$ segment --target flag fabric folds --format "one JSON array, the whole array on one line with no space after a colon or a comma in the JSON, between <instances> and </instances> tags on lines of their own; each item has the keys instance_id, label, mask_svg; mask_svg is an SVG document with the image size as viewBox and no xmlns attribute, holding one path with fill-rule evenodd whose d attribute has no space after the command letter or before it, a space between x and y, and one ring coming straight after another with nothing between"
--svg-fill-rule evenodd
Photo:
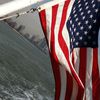
<instances>
[{"instance_id":1,"label":"flag fabric folds","mask_svg":"<svg viewBox=\"0 0 100 100\"><path fill-rule=\"evenodd\" d=\"M55 100L100 100L100 40L99 42L100 36L100 30L99 32L100 24L100 4L99 0L62 0L58 3L56 0L52 2L45 5L41 6L41 10L39 12L40 19L41 23L47 42L50 54L52 66L53 71L55 80Z\"/></svg>"}]
</instances>

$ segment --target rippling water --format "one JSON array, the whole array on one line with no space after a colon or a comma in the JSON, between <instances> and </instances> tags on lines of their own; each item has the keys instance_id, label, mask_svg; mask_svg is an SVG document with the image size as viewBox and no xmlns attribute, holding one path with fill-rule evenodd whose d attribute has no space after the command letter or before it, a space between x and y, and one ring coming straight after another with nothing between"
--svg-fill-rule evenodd
<instances>
[{"instance_id":1,"label":"rippling water","mask_svg":"<svg viewBox=\"0 0 100 100\"><path fill-rule=\"evenodd\" d=\"M0 22L0 98L3 100L53 100L54 94L54 81L51 69L50 63L49 56L45 55L29 42L25 39L19 34L13 30L6 24L4 22Z\"/></svg>"}]
</instances>

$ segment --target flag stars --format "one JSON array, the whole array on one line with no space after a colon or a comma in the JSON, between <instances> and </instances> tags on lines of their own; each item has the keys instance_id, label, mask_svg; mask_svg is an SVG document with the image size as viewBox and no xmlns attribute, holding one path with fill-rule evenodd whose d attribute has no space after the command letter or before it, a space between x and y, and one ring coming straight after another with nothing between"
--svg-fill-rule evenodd
<instances>
[{"instance_id":1,"label":"flag stars","mask_svg":"<svg viewBox=\"0 0 100 100\"><path fill-rule=\"evenodd\" d=\"M71 44L71 49L73 49L72 46L75 48L78 47L93 47L93 48L97 46L98 45L98 41L97 43L98 40L96 40L98 34L97 31L98 26L96 25L99 25L95 23L97 23L97 16L96 16L99 10L96 5L96 4L95 0L78 0L78 2L77 0L75 4L74 2L72 13L71 11L71 18L72 19L68 20L68 23L70 27L68 28L69 30L70 40L71 38L70 42L72 45ZM71 30L70 32L70 28L71 26ZM79 1L79 5L78 3Z\"/></svg>"},{"instance_id":2,"label":"flag stars","mask_svg":"<svg viewBox=\"0 0 100 100\"><path fill-rule=\"evenodd\" d=\"M79 36L79 32L78 33L77 31L76 36Z\"/></svg>"},{"instance_id":3,"label":"flag stars","mask_svg":"<svg viewBox=\"0 0 100 100\"><path fill-rule=\"evenodd\" d=\"M80 9L81 5L81 4L79 4L78 6Z\"/></svg>"},{"instance_id":4,"label":"flag stars","mask_svg":"<svg viewBox=\"0 0 100 100\"><path fill-rule=\"evenodd\" d=\"M89 5L88 7L87 5L86 10L89 9Z\"/></svg>"},{"instance_id":5,"label":"flag stars","mask_svg":"<svg viewBox=\"0 0 100 100\"><path fill-rule=\"evenodd\" d=\"M90 24L88 28L91 29L92 27Z\"/></svg>"},{"instance_id":6,"label":"flag stars","mask_svg":"<svg viewBox=\"0 0 100 100\"><path fill-rule=\"evenodd\" d=\"M92 7L94 8L96 5L94 3Z\"/></svg>"},{"instance_id":7,"label":"flag stars","mask_svg":"<svg viewBox=\"0 0 100 100\"><path fill-rule=\"evenodd\" d=\"M82 40L83 39L82 35L80 38L79 36L79 40Z\"/></svg>"},{"instance_id":8,"label":"flag stars","mask_svg":"<svg viewBox=\"0 0 100 100\"><path fill-rule=\"evenodd\" d=\"M72 37L73 35L73 30L71 33Z\"/></svg>"},{"instance_id":9,"label":"flag stars","mask_svg":"<svg viewBox=\"0 0 100 100\"><path fill-rule=\"evenodd\" d=\"M70 31L72 31L71 27L70 26Z\"/></svg>"},{"instance_id":10,"label":"flag stars","mask_svg":"<svg viewBox=\"0 0 100 100\"><path fill-rule=\"evenodd\" d=\"M81 13L82 9L82 8L80 8L79 10Z\"/></svg>"},{"instance_id":11,"label":"flag stars","mask_svg":"<svg viewBox=\"0 0 100 100\"><path fill-rule=\"evenodd\" d=\"M83 16L84 13L82 11L80 15Z\"/></svg>"},{"instance_id":12,"label":"flag stars","mask_svg":"<svg viewBox=\"0 0 100 100\"><path fill-rule=\"evenodd\" d=\"M75 43L77 47L79 44L78 42Z\"/></svg>"},{"instance_id":13,"label":"flag stars","mask_svg":"<svg viewBox=\"0 0 100 100\"><path fill-rule=\"evenodd\" d=\"M74 7L73 9L75 12L76 7Z\"/></svg>"},{"instance_id":14,"label":"flag stars","mask_svg":"<svg viewBox=\"0 0 100 100\"><path fill-rule=\"evenodd\" d=\"M91 12L89 9L87 13L90 14Z\"/></svg>"},{"instance_id":15,"label":"flag stars","mask_svg":"<svg viewBox=\"0 0 100 100\"><path fill-rule=\"evenodd\" d=\"M73 38L71 38L71 44L73 42Z\"/></svg>"},{"instance_id":16,"label":"flag stars","mask_svg":"<svg viewBox=\"0 0 100 100\"><path fill-rule=\"evenodd\" d=\"M77 17L77 14L75 14L74 17Z\"/></svg>"},{"instance_id":17,"label":"flag stars","mask_svg":"<svg viewBox=\"0 0 100 100\"><path fill-rule=\"evenodd\" d=\"M73 23L72 28L74 28L74 24Z\"/></svg>"},{"instance_id":18,"label":"flag stars","mask_svg":"<svg viewBox=\"0 0 100 100\"><path fill-rule=\"evenodd\" d=\"M78 25L79 27L81 24L81 22L79 22Z\"/></svg>"},{"instance_id":19,"label":"flag stars","mask_svg":"<svg viewBox=\"0 0 100 100\"><path fill-rule=\"evenodd\" d=\"M81 25L80 30L83 30L85 28L82 26Z\"/></svg>"},{"instance_id":20,"label":"flag stars","mask_svg":"<svg viewBox=\"0 0 100 100\"><path fill-rule=\"evenodd\" d=\"M74 15L76 12L76 10L74 10L73 13Z\"/></svg>"},{"instance_id":21,"label":"flag stars","mask_svg":"<svg viewBox=\"0 0 100 100\"><path fill-rule=\"evenodd\" d=\"M94 21L93 19L93 23L96 23L96 18Z\"/></svg>"},{"instance_id":22,"label":"flag stars","mask_svg":"<svg viewBox=\"0 0 100 100\"><path fill-rule=\"evenodd\" d=\"M89 33L86 31L83 33L86 35Z\"/></svg>"},{"instance_id":23,"label":"flag stars","mask_svg":"<svg viewBox=\"0 0 100 100\"><path fill-rule=\"evenodd\" d=\"M79 0L78 3L79 4L81 0Z\"/></svg>"},{"instance_id":24,"label":"flag stars","mask_svg":"<svg viewBox=\"0 0 100 100\"><path fill-rule=\"evenodd\" d=\"M90 16L91 20L93 17L92 13Z\"/></svg>"},{"instance_id":25,"label":"flag stars","mask_svg":"<svg viewBox=\"0 0 100 100\"><path fill-rule=\"evenodd\" d=\"M98 11L98 9L95 9L96 14Z\"/></svg>"},{"instance_id":26,"label":"flag stars","mask_svg":"<svg viewBox=\"0 0 100 100\"><path fill-rule=\"evenodd\" d=\"M73 42L75 42L75 38L73 38Z\"/></svg>"},{"instance_id":27,"label":"flag stars","mask_svg":"<svg viewBox=\"0 0 100 100\"><path fill-rule=\"evenodd\" d=\"M88 24L90 22L87 20L86 19L85 24Z\"/></svg>"},{"instance_id":28,"label":"flag stars","mask_svg":"<svg viewBox=\"0 0 100 100\"><path fill-rule=\"evenodd\" d=\"M70 20L70 24L72 24L72 20Z\"/></svg>"},{"instance_id":29,"label":"flag stars","mask_svg":"<svg viewBox=\"0 0 100 100\"><path fill-rule=\"evenodd\" d=\"M86 17L84 16L82 17L83 21Z\"/></svg>"},{"instance_id":30,"label":"flag stars","mask_svg":"<svg viewBox=\"0 0 100 100\"><path fill-rule=\"evenodd\" d=\"M91 4L92 3L93 5L94 1L95 0L92 0Z\"/></svg>"},{"instance_id":31,"label":"flag stars","mask_svg":"<svg viewBox=\"0 0 100 100\"><path fill-rule=\"evenodd\" d=\"M77 18L75 19L76 23L79 19Z\"/></svg>"},{"instance_id":32,"label":"flag stars","mask_svg":"<svg viewBox=\"0 0 100 100\"><path fill-rule=\"evenodd\" d=\"M76 28L74 28L74 32L76 32Z\"/></svg>"},{"instance_id":33,"label":"flag stars","mask_svg":"<svg viewBox=\"0 0 100 100\"><path fill-rule=\"evenodd\" d=\"M88 2L86 2L85 5L86 7L88 4Z\"/></svg>"}]
</instances>

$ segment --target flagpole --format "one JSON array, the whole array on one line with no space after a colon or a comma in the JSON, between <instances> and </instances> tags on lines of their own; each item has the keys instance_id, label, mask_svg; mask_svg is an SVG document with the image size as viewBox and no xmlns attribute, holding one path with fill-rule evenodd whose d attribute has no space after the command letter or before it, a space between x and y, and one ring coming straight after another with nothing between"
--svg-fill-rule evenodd
<instances>
[{"instance_id":1,"label":"flagpole","mask_svg":"<svg viewBox=\"0 0 100 100\"><path fill-rule=\"evenodd\" d=\"M39 2L44 1L42 0L13 0L15 1L11 1L7 3L0 5L0 17L2 17L14 12L24 8L32 5Z\"/></svg>"}]
</instances>

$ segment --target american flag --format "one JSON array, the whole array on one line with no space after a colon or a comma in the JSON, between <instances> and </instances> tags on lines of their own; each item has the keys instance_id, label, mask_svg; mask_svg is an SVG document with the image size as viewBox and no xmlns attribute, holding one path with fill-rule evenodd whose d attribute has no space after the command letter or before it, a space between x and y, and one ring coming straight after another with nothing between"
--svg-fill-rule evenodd
<instances>
[{"instance_id":1,"label":"american flag","mask_svg":"<svg viewBox=\"0 0 100 100\"><path fill-rule=\"evenodd\" d=\"M39 13L42 26L47 42L50 54L53 72L54 72L55 82L55 100L100 100L100 49L100 44L99 40L100 34L99 27L100 29L100 1L98 0L62 0L58 3L56 0L50 3L49 2L46 6L44 5L40 7L44 9L41 9Z\"/></svg>"}]
</instances>

